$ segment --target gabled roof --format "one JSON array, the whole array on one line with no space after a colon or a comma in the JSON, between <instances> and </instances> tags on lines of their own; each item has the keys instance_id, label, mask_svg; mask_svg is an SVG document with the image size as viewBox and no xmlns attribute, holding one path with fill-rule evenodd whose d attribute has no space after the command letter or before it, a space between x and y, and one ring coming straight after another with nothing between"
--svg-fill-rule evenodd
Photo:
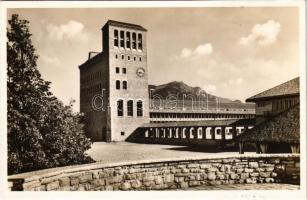
<instances>
[{"instance_id":1,"label":"gabled roof","mask_svg":"<svg viewBox=\"0 0 307 200\"><path fill-rule=\"evenodd\" d=\"M108 20L106 24L105 23L104 27L107 26L111 26L109 25L113 26L125 28L129 28L143 31L147 31L148 30L143 27L139 25L135 24L134 24L123 22L111 20Z\"/></svg>"},{"instance_id":2,"label":"gabled roof","mask_svg":"<svg viewBox=\"0 0 307 200\"><path fill-rule=\"evenodd\" d=\"M251 97L246 100L246 102L254 102L258 99L268 98L273 97L282 96L295 95L299 94L299 77L298 77L291 80L274 87L258 94Z\"/></svg>"},{"instance_id":3,"label":"gabled roof","mask_svg":"<svg viewBox=\"0 0 307 200\"><path fill-rule=\"evenodd\" d=\"M276 116L255 126L254 128L246 131L237 137L237 140L241 141L254 142L280 142L295 143L299 143L300 139L300 108L299 104L298 104L291 107L287 110L280 113Z\"/></svg>"}]
</instances>

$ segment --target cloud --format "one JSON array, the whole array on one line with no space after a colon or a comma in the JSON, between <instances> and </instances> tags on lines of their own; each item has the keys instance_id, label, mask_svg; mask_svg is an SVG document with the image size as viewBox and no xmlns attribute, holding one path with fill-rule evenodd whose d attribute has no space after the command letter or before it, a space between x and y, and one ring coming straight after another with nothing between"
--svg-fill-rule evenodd
<instances>
[{"instance_id":1,"label":"cloud","mask_svg":"<svg viewBox=\"0 0 307 200\"><path fill-rule=\"evenodd\" d=\"M43 55L41 56L40 57L41 61L45 63L57 66L61 65L62 62L61 61L58 57L51 57L49 56Z\"/></svg>"},{"instance_id":2,"label":"cloud","mask_svg":"<svg viewBox=\"0 0 307 200\"><path fill-rule=\"evenodd\" d=\"M228 81L229 85L238 85L242 84L243 80L243 78L239 77L240 78L232 79L231 79Z\"/></svg>"},{"instance_id":3,"label":"cloud","mask_svg":"<svg viewBox=\"0 0 307 200\"><path fill-rule=\"evenodd\" d=\"M266 45L273 44L276 40L281 29L281 27L280 23L274 21L274 20L270 20L263 24L257 24L252 28L252 32L246 37L244 37L240 38L239 43L240 44L246 46L252 44Z\"/></svg>"},{"instance_id":4,"label":"cloud","mask_svg":"<svg viewBox=\"0 0 307 200\"><path fill-rule=\"evenodd\" d=\"M202 89L203 88L206 92L211 94L215 93L217 89L215 85L211 84L205 84L207 85L203 85Z\"/></svg>"},{"instance_id":5,"label":"cloud","mask_svg":"<svg viewBox=\"0 0 307 200\"><path fill-rule=\"evenodd\" d=\"M207 43L202 45L197 46L194 50L187 48L182 49L181 54L173 57L175 60L191 58L192 59L199 58L200 56L204 56L209 55L213 52L213 48L211 43Z\"/></svg>"},{"instance_id":6,"label":"cloud","mask_svg":"<svg viewBox=\"0 0 307 200\"><path fill-rule=\"evenodd\" d=\"M48 33L48 37L55 40L59 41L66 40L73 40L86 41L88 38L88 34L84 32L84 25L78 21L70 20L68 23L59 25L49 24L46 26L46 30Z\"/></svg>"}]
</instances>

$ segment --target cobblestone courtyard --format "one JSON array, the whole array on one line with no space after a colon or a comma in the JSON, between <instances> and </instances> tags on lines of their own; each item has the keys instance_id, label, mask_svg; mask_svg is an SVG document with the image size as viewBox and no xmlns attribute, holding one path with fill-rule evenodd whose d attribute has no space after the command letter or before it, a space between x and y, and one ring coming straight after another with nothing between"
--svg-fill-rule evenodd
<instances>
[{"instance_id":1,"label":"cobblestone courtyard","mask_svg":"<svg viewBox=\"0 0 307 200\"><path fill-rule=\"evenodd\" d=\"M216 155L238 155L238 152L234 150L229 152L224 152L216 150L208 149L201 147L190 147L170 145L148 144L141 144L121 142L115 143L111 143L97 142L92 144L92 148L86 152L94 159L94 160L109 163L132 161L148 160L161 159L191 158L196 158L200 157ZM247 154L254 154L249 152L244 153Z\"/></svg>"}]
</instances>

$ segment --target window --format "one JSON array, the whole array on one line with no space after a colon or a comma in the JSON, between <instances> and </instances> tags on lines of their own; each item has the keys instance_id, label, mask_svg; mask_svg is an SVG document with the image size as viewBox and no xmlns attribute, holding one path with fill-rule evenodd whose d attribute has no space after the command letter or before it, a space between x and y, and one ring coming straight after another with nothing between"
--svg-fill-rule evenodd
<instances>
[{"instance_id":1,"label":"window","mask_svg":"<svg viewBox=\"0 0 307 200\"><path fill-rule=\"evenodd\" d=\"M118 30L114 30L114 46L117 47L118 47Z\"/></svg>"},{"instance_id":2,"label":"window","mask_svg":"<svg viewBox=\"0 0 307 200\"><path fill-rule=\"evenodd\" d=\"M120 81L118 80L116 80L116 89L120 89Z\"/></svg>"},{"instance_id":3,"label":"window","mask_svg":"<svg viewBox=\"0 0 307 200\"><path fill-rule=\"evenodd\" d=\"M126 32L126 48L131 48L130 41L130 32Z\"/></svg>"},{"instance_id":4,"label":"window","mask_svg":"<svg viewBox=\"0 0 307 200\"><path fill-rule=\"evenodd\" d=\"M143 116L143 105L142 101L137 101L137 116L139 117Z\"/></svg>"},{"instance_id":5,"label":"window","mask_svg":"<svg viewBox=\"0 0 307 200\"><path fill-rule=\"evenodd\" d=\"M122 55L122 60L124 60L124 55Z\"/></svg>"},{"instance_id":6,"label":"window","mask_svg":"<svg viewBox=\"0 0 307 200\"><path fill-rule=\"evenodd\" d=\"M126 68L122 68L122 73L125 74L126 74Z\"/></svg>"},{"instance_id":7,"label":"window","mask_svg":"<svg viewBox=\"0 0 307 200\"><path fill-rule=\"evenodd\" d=\"M118 59L118 55L116 53L115 58Z\"/></svg>"},{"instance_id":8,"label":"window","mask_svg":"<svg viewBox=\"0 0 307 200\"><path fill-rule=\"evenodd\" d=\"M130 56L128 56L128 60L130 60Z\"/></svg>"},{"instance_id":9,"label":"window","mask_svg":"<svg viewBox=\"0 0 307 200\"><path fill-rule=\"evenodd\" d=\"M124 31L120 31L120 47L124 48Z\"/></svg>"},{"instance_id":10,"label":"window","mask_svg":"<svg viewBox=\"0 0 307 200\"><path fill-rule=\"evenodd\" d=\"M142 50L142 34L138 34L138 49L141 50Z\"/></svg>"},{"instance_id":11,"label":"window","mask_svg":"<svg viewBox=\"0 0 307 200\"><path fill-rule=\"evenodd\" d=\"M128 100L127 103L127 115L129 116L133 116L133 100Z\"/></svg>"},{"instance_id":12,"label":"window","mask_svg":"<svg viewBox=\"0 0 307 200\"><path fill-rule=\"evenodd\" d=\"M121 136L124 136L125 134L126 133L122 131L121 134Z\"/></svg>"},{"instance_id":13,"label":"window","mask_svg":"<svg viewBox=\"0 0 307 200\"><path fill-rule=\"evenodd\" d=\"M123 116L123 100L118 100L117 103L117 115L119 116Z\"/></svg>"},{"instance_id":14,"label":"window","mask_svg":"<svg viewBox=\"0 0 307 200\"><path fill-rule=\"evenodd\" d=\"M116 73L118 74L120 71L119 67L116 67Z\"/></svg>"},{"instance_id":15,"label":"window","mask_svg":"<svg viewBox=\"0 0 307 200\"><path fill-rule=\"evenodd\" d=\"M140 56L139 59L140 63L142 60L142 58Z\"/></svg>"},{"instance_id":16,"label":"window","mask_svg":"<svg viewBox=\"0 0 307 200\"><path fill-rule=\"evenodd\" d=\"M127 81L123 81L123 89L125 89L126 91L127 87Z\"/></svg>"},{"instance_id":17,"label":"window","mask_svg":"<svg viewBox=\"0 0 307 200\"><path fill-rule=\"evenodd\" d=\"M134 61L136 61L136 57L134 57Z\"/></svg>"},{"instance_id":18,"label":"window","mask_svg":"<svg viewBox=\"0 0 307 200\"><path fill-rule=\"evenodd\" d=\"M132 49L136 49L136 33L132 33Z\"/></svg>"}]
</instances>

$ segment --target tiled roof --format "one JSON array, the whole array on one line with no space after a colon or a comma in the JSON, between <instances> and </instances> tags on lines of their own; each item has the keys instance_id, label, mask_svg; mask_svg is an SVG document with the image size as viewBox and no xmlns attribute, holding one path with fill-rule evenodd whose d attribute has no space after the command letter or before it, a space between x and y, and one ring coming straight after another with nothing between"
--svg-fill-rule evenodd
<instances>
[{"instance_id":1,"label":"tiled roof","mask_svg":"<svg viewBox=\"0 0 307 200\"><path fill-rule=\"evenodd\" d=\"M243 121L241 121L242 119L229 119L225 120L212 120L194 121L179 121L175 122L157 123L147 123L142 125L141 128L146 128L150 127L152 128L159 127L163 128L164 127L184 127L203 126L231 126L236 124L237 125L241 125ZM244 125L253 125L253 120L249 121L249 120L245 121L244 120Z\"/></svg>"},{"instance_id":2,"label":"tiled roof","mask_svg":"<svg viewBox=\"0 0 307 200\"><path fill-rule=\"evenodd\" d=\"M256 141L263 142L285 142L292 143L290 142L298 143L300 139L300 120L299 118L300 108L299 104L294 106L272 118L260 124L238 136L237 140L241 141L245 141L256 142Z\"/></svg>"},{"instance_id":3,"label":"tiled roof","mask_svg":"<svg viewBox=\"0 0 307 200\"><path fill-rule=\"evenodd\" d=\"M248 102L253 102L257 99L267 98L272 97L279 96L292 95L299 94L299 77L298 77L291 80L279 85L265 91L251 97L246 100Z\"/></svg>"}]
</instances>

